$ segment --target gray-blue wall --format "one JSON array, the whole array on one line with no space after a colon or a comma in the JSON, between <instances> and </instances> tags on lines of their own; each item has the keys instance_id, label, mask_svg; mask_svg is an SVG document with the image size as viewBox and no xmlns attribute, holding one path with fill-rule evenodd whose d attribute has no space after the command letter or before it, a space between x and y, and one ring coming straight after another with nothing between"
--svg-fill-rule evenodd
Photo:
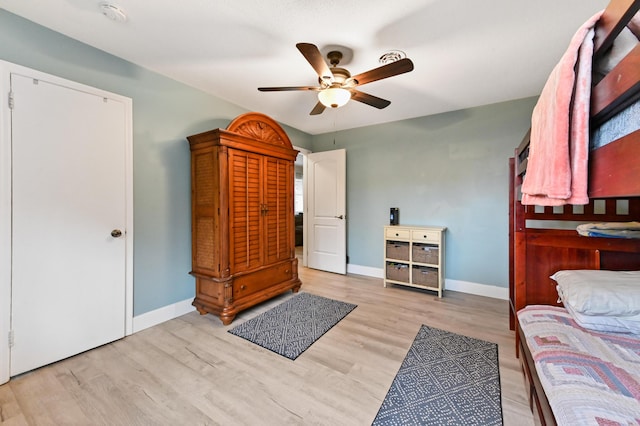
<instances>
[{"instance_id":1,"label":"gray-blue wall","mask_svg":"<svg viewBox=\"0 0 640 426\"><path fill-rule=\"evenodd\" d=\"M382 268L382 226L388 222L388 207L400 207L401 222L407 224L434 224L448 226L447 278L500 286L507 286L507 160L528 127L534 98L347 131L315 136L284 126L294 145L316 151L347 148L348 253L352 264ZM226 125L245 109L140 67L30 22L0 9L0 59L133 98L134 165L134 316L193 297L195 281L187 274L190 269L189 153L185 136Z\"/></svg>"},{"instance_id":2,"label":"gray-blue wall","mask_svg":"<svg viewBox=\"0 0 640 426\"><path fill-rule=\"evenodd\" d=\"M194 279L188 274L191 266L190 215L190 157L186 136L219 127L225 128L234 117L247 111L235 105L145 69L16 16L0 9L0 59L129 97L133 99L134 235L134 315L138 315L194 296ZM295 146L310 147L311 135L284 126Z\"/></svg>"},{"instance_id":3,"label":"gray-blue wall","mask_svg":"<svg viewBox=\"0 0 640 426\"><path fill-rule=\"evenodd\" d=\"M503 103L317 136L313 138L313 152L343 148L347 149L347 199L348 253L350 264L382 268L384 263L382 242L383 226L389 224L389 207L400 207L400 224L447 226L446 278L501 287L508 286L508 160L530 126L530 119L536 97Z\"/></svg>"}]
</instances>

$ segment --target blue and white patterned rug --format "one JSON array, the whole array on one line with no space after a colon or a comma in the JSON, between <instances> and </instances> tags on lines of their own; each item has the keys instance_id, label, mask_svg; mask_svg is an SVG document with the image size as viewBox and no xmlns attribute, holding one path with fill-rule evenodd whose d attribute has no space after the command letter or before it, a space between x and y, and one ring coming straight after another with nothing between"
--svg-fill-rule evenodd
<instances>
[{"instance_id":1,"label":"blue and white patterned rug","mask_svg":"<svg viewBox=\"0 0 640 426\"><path fill-rule=\"evenodd\" d=\"M229 332L290 359L294 360L303 352L354 309L357 305L331 299L307 293L300 293L269 310L233 328Z\"/></svg>"},{"instance_id":2,"label":"blue and white patterned rug","mask_svg":"<svg viewBox=\"0 0 640 426\"><path fill-rule=\"evenodd\" d=\"M497 344L422 325L397 374L372 425L503 425Z\"/></svg>"}]
</instances>

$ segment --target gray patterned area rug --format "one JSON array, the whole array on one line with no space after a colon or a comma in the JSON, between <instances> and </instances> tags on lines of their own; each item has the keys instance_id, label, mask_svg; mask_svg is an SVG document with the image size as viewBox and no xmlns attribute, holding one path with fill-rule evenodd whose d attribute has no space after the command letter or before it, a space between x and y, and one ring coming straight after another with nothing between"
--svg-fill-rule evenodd
<instances>
[{"instance_id":1,"label":"gray patterned area rug","mask_svg":"<svg viewBox=\"0 0 640 426\"><path fill-rule=\"evenodd\" d=\"M397 374L372 425L503 425L498 355L498 349L496 344L422 325Z\"/></svg>"},{"instance_id":2,"label":"gray patterned area rug","mask_svg":"<svg viewBox=\"0 0 640 426\"><path fill-rule=\"evenodd\" d=\"M288 358L294 360L317 340L353 310L357 305L306 293L300 293L269 310L237 326L228 332L231 333Z\"/></svg>"}]
</instances>

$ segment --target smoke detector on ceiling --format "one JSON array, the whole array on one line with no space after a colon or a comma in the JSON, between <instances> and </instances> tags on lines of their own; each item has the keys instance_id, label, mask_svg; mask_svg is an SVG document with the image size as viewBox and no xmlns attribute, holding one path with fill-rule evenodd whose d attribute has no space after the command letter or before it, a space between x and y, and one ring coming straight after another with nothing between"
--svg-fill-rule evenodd
<instances>
[{"instance_id":1,"label":"smoke detector on ceiling","mask_svg":"<svg viewBox=\"0 0 640 426\"><path fill-rule=\"evenodd\" d=\"M384 64L386 64L398 61L402 59L406 58L406 56L405 52L398 50L391 50L381 55L379 59L379 63Z\"/></svg>"},{"instance_id":2,"label":"smoke detector on ceiling","mask_svg":"<svg viewBox=\"0 0 640 426\"><path fill-rule=\"evenodd\" d=\"M100 9L102 14L111 20L117 22L124 22L127 20L127 16L124 10L118 6L114 4L105 2L99 4Z\"/></svg>"}]
</instances>

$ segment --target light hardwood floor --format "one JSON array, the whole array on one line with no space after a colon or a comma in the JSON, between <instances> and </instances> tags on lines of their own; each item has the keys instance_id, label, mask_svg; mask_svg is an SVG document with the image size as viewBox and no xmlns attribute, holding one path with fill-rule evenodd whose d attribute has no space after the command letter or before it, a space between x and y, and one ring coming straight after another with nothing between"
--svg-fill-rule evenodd
<instances>
[{"instance_id":1,"label":"light hardwood floor","mask_svg":"<svg viewBox=\"0 0 640 426\"><path fill-rule=\"evenodd\" d=\"M194 312L145 330L116 342L17 377L0 387L0 419L3 425L39 424L80 425L108 424L113 425L367 425L371 424L408 349L422 324L498 343L504 419L505 426L534 424L526 399L522 375L514 350L514 335L508 328L508 309L506 301L447 291L441 300L432 293L394 286L384 288L380 279L351 275L343 276L300 267L302 291L357 304L357 308L294 361L285 358L228 333L229 328L290 297L290 293L241 314L227 328L215 317Z\"/></svg>"}]
</instances>

